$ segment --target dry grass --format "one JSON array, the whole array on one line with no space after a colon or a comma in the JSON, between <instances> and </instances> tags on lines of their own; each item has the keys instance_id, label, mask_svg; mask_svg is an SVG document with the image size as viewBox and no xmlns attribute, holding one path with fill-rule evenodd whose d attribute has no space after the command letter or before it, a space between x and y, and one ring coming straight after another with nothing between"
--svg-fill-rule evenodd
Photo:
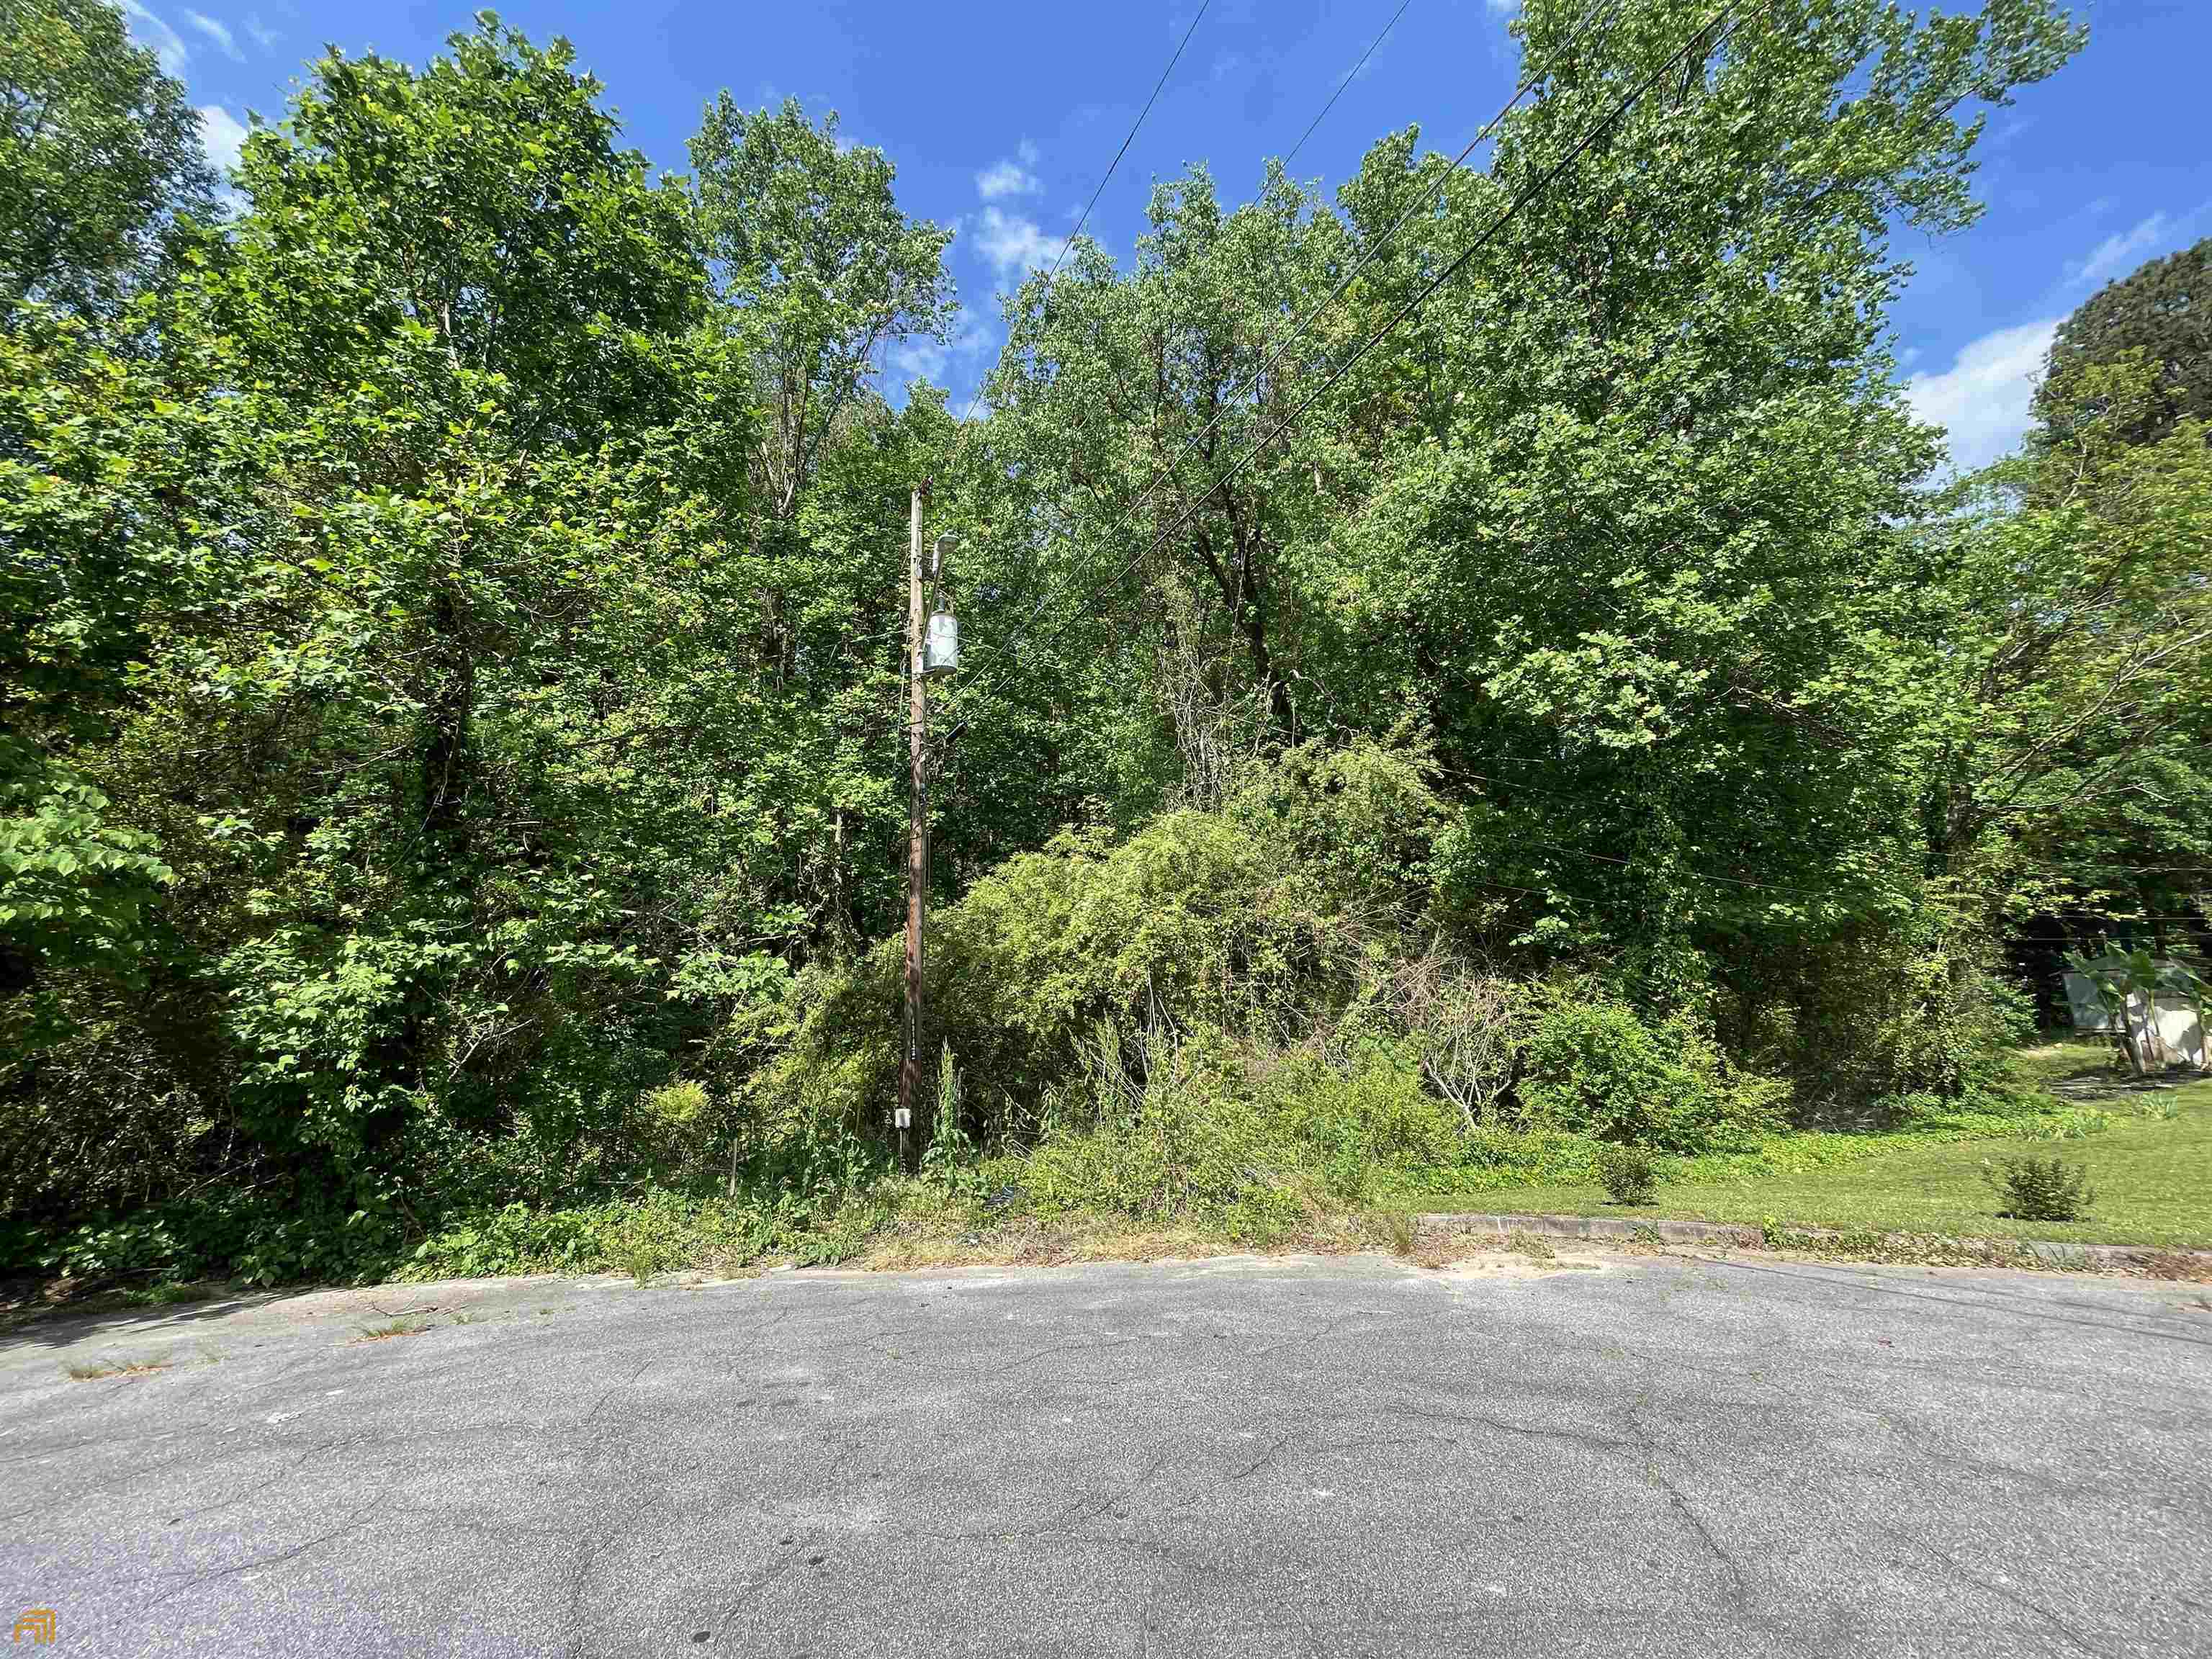
<instances>
[{"instance_id":1,"label":"dry grass","mask_svg":"<svg viewBox=\"0 0 2212 1659\"><path fill-rule=\"evenodd\" d=\"M381 1324L361 1328L362 1334L359 1340L363 1342L376 1342L422 1333L431 1328L429 1321L399 1318Z\"/></svg>"},{"instance_id":2,"label":"dry grass","mask_svg":"<svg viewBox=\"0 0 2212 1659\"><path fill-rule=\"evenodd\" d=\"M1055 1266L1101 1261L1147 1261L1239 1255L1344 1255L1385 1248L1396 1254L1400 1237L1410 1247L1413 1229L1411 1218L1323 1216L1284 1235L1257 1241L1192 1226L1142 1228L1109 1218L1073 1217L1051 1221L1021 1217L982 1231L963 1230L956 1224L901 1223L877 1236L861 1254L842 1265L866 1270L898 1270L956 1266Z\"/></svg>"},{"instance_id":3,"label":"dry grass","mask_svg":"<svg viewBox=\"0 0 2212 1659\"><path fill-rule=\"evenodd\" d=\"M79 1381L88 1381L113 1376L139 1376L154 1374L171 1369L175 1362L167 1359L157 1361L101 1361L70 1364L66 1367L71 1378Z\"/></svg>"},{"instance_id":4,"label":"dry grass","mask_svg":"<svg viewBox=\"0 0 2212 1659\"><path fill-rule=\"evenodd\" d=\"M1513 1252L1537 1261L1551 1261L1556 1259L1557 1251L1548 1241L1540 1236L1526 1232L1516 1231L1510 1234L1506 1241L1505 1248Z\"/></svg>"},{"instance_id":5,"label":"dry grass","mask_svg":"<svg viewBox=\"0 0 2212 1659\"><path fill-rule=\"evenodd\" d=\"M2144 1277L2172 1281L2194 1281L2212 1280L2212 1264L2182 1252L2152 1252L2142 1261L2141 1272Z\"/></svg>"},{"instance_id":6,"label":"dry grass","mask_svg":"<svg viewBox=\"0 0 2212 1659\"><path fill-rule=\"evenodd\" d=\"M1419 1228L1411 1213L1397 1211L1376 1212L1368 1218L1370 1226L1379 1234L1385 1247L1394 1255L1402 1258L1413 1258L1419 1245Z\"/></svg>"}]
</instances>

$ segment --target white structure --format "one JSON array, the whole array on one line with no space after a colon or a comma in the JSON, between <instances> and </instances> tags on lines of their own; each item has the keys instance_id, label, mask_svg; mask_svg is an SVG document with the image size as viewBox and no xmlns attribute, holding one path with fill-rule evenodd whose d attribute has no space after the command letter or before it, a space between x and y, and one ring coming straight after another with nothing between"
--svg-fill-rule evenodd
<instances>
[{"instance_id":1,"label":"white structure","mask_svg":"<svg viewBox=\"0 0 2212 1659\"><path fill-rule=\"evenodd\" d=\"M2208 1068L2207 1042L2202 1016L2194 999L2161 990L2150 999L2151 1007L2147 1011L2145 996L2140 990L2128 994L2124 1013L2128 1032L2140 1041L2154 1034L2156 1048L2164 1050L2166 1064L2184 1063L2201 1071ZM2108 1006L2088 975L2069 969L2063 977L2073 1026L2077 1031L2122 1034L2121 1014ZM2162 976L2171 963L2155 963ZM2149 1056L2155 1062L2154 1048Z\"/></svg>"}]
</instances>

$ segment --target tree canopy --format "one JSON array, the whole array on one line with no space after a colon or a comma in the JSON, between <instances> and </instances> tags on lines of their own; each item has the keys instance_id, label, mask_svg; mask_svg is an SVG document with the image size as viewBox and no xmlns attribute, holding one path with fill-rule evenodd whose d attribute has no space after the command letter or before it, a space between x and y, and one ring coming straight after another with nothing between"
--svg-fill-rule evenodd
<instances>
[{"instance_id":1,"label":"tree canopy","mask_svg":"<svg viewBox=\"0 0 2212 1659\"><path fill-rule=\"evenodd\" d=\"M329 52L243 150L234 213L215 226L183 97L100 0L41 0L0 22L0 203L40 203L0 252L15 303L0 337L0 1214L38 1248L176 1249L277 1275L386 1260L445 1218L651 1184L684 1159L775 1194L881 1158L905 865L908 495L955 538L969 670L935 694L933 896L946 916L933 1029L969 1066L945 1077L951 1130L1035 1142L1097 1079L1242 1075L1277 1103L1400 1048L1399 1081L1465 1114L1558 1115L1590 1054L1671 1103L1577 1130L1681 1148L1747 1143L1782 1120L1950 1110L1986 1088L2021 994L2005 945L2029 926L2197 937L2212 854L2205 593L2212 476L2191 379L2185 267L2100 294L2062 331L2034 441L1988 478L1933 493L1940 436L1913 420L1891 349L1902 233L1971 222L1972 157L1988 111L2065 62L2081 32L2048 0L1913 15L1876 0L1792 0L1717 20L1685 0L1528 3L1515 27L1537 85L1478 171L1389 132L1329 198L1268 163L1241 204L1204 168L1158 181L1133 261L1087 242L1000 300L1006 340L980 416L957 419L939 388L887 385L889 351L956 327L948 231L903 209L891 160L799 109L708 106L683 179L653 175L564 42L539 46L487 15L426 66Z\"/></svg>"},{"instance_id":2,"label":"tree canopy","mask_svg":"<svg viewBox=\"0 0 2212 1659\"><path fill-rule=\"evenodd\" d=\"M179 216L212 217L216 180L202 154L199 121L180 83L161 70L155 52L131 43L121 12L106 0L9 0L0 19L0 301L36 301L84 315L106 316L154 277L172 245Z\"/></svg>"},{"instance_id":3,"label":"tree canopy","mask_svg":"<svg viewBox=\"0 0 2212 1659\"><path fill-rule=\"evenodd\" d=\"M2039 421L2057 432L2080 418L2093 417L2102 403L2090 378L2095 371L2134 355L2147 369L2147 379L2130 404L2128 424L2116 434L2133 443L2156 442L2182 421L2212 419L2212 237L2153 261L2099 289L2063 322L2053 342L2047 374L2037 388L2034 408Z\"/></svg>"}]
</instances>

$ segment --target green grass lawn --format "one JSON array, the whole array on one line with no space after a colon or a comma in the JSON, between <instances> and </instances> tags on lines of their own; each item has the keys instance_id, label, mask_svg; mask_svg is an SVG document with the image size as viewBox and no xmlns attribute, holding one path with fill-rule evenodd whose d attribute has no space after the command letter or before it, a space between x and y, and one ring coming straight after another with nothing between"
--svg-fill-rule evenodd
<instances>
[{"instance_id":1,"label":"green grass lawn","mask_svg":"<svg viewBox=\"0 0 2212 1659\"><path fill-rule=\"evenodd\" d=\"M1940 1142L1915 1139L1872 1145L1860 1158L1800 1172L1668 1184L1648 1206L1613 1206L1596 1184L1510 1187L1474 1194L1407 1196L1392 1206L1413 1209L1580 1214L1705 1220L1957 1236L2001 1237L2212 1249L2212 1080L2172 1091L2119 1097L2098 1103L2116 1116L2108 1127L2087 1138L2056 1142L1994 1138ZM1984 1181L1984 1167L2010 1157L2056 1155L2086 1167L2095 1194L2087 1219L2069 1224L2011 1220L1996 1214L2002 1202ZM2022 1055L2031 1073L2045 1084L2100 1074L2096 1055L2078 1047L2055 1045Z\"/></svg>"}]
</instances>

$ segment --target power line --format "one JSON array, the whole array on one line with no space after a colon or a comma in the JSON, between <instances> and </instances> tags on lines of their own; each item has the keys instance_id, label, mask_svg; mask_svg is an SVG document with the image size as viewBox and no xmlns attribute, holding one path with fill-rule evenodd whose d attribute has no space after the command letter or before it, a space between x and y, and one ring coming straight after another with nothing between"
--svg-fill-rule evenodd
<instances>
[{"instance_id":1,"label":"power line","mask_svg":"<svg viewBox=\"0 0 2212 1659\"><path fill-rule=\"evenodd\" d=\"M1282 162L1285 171L1351 83L1358 74L1411 4L1412 0L1401 0L1401 3L1308 126Z\"/></svg>"},{"instance_id":2,"label":"power line","mask_svg":"<svg viewBox=\"0 0 2212 1659\"><path fill-rule=\"evenodd\" d=\"M1281 360L1291 344L1346 292L1353 283L1380 258L1384 249L1407 224L1436 204L1453 175L1522 99L1552 70L1524 74L1510 97L1439 173L1434 184L1413 201L1399 217L1370 243L1328 295L1292 324L1258 367L1219 400L1220 408L1205 425L1185 439L1163 466L1156 470L1139 496L1123 511L1132 516L1149 502L1164 480L1175 475L1176 464L1216 429L1248 392ZM1621 0L1593 0L1593 4L1561 46L1553 64L1595 25L1617 10ZM1048 596L1042 595L1022 625L1024 633L1042 613Z\"/></svg>"},{"instance_id":3,"label":"power line","mask_svg":"<svg viewBox=\"0 0 2212 1659\"><path fill-rule=\"evenodd\" d=\"M1814 900L1832 899L1833 894L1777 884L1724 876L1693 870L1678 872L1696 879L1756 890L1771 890ZM1637 860L1552 844L1534 842L1522 843L1540 851L1632 869L1639 867Z\"/></svg>"},{"instance_id":4,"label":"power line","mask_svg":"<svg viewBox=\"0 0 2212 1659\"><path fill-rule=\"evenodd\" d=\"M1442 777L1487 783L1504 789L1524 791L1563 799L1589 799L1590 791L1566 789L1494 776L1469 769L1432 763L1428 769ZM1772 890L1817 900L1832 898L1834 895L1771 882L1723 876L1692 868L1668 873L1686 875L1692 878L1759 890ZM1523 842L1539 850L1629 868L1638 867L1636 860L1543 842ZM2124 919L2126 925L2160 921L2202 923L2209 919L2204 912L2160 913L2128 913ZM1489 760L1516 758L1509 757L1484 757ZM2123 913L2115 909L2114 917L2121 917Z\"/></svg>"},{"instance_id":5,"label":"power line","mask_svg":"<svg viewBox=\"0 0 2212 1659\"><path fill-rule=\"evenodd\" d=\"M1465 266L1531 200L1544 191L1622 117L1638 100L1677 67L1719 21L1733 11L1737 0L1729 0L1654 72L1635 86L1555 164L1532 184L1524 187L1492 222L1291 410L1273 426L1160 533L1104 582L1095 586L1079 600L1078 612L1124 580L1194 518L1210 498L1246 470L1266 447L1297 421L1395 329ZM1049 638L1075 619L1073 611L1066 620L1046 630L1041 637ZM1733 21L1705 48L1708 53L1735 27Z\"/></svg>"},{"instance_id":6,"label":"power line","mask_svg":"<svg viewBox=\"0 0 2212 1659\"><path fill-rule=\"evenodd\" d=\"M1212 0L1203 0L1141 109L1043 279L1043 288L1046 292L1058 271L1146 120L1210 6ZM963 427L971 417L981 398L984 382L981 379L963 419Z\"/></svg>"}]
</instances>

